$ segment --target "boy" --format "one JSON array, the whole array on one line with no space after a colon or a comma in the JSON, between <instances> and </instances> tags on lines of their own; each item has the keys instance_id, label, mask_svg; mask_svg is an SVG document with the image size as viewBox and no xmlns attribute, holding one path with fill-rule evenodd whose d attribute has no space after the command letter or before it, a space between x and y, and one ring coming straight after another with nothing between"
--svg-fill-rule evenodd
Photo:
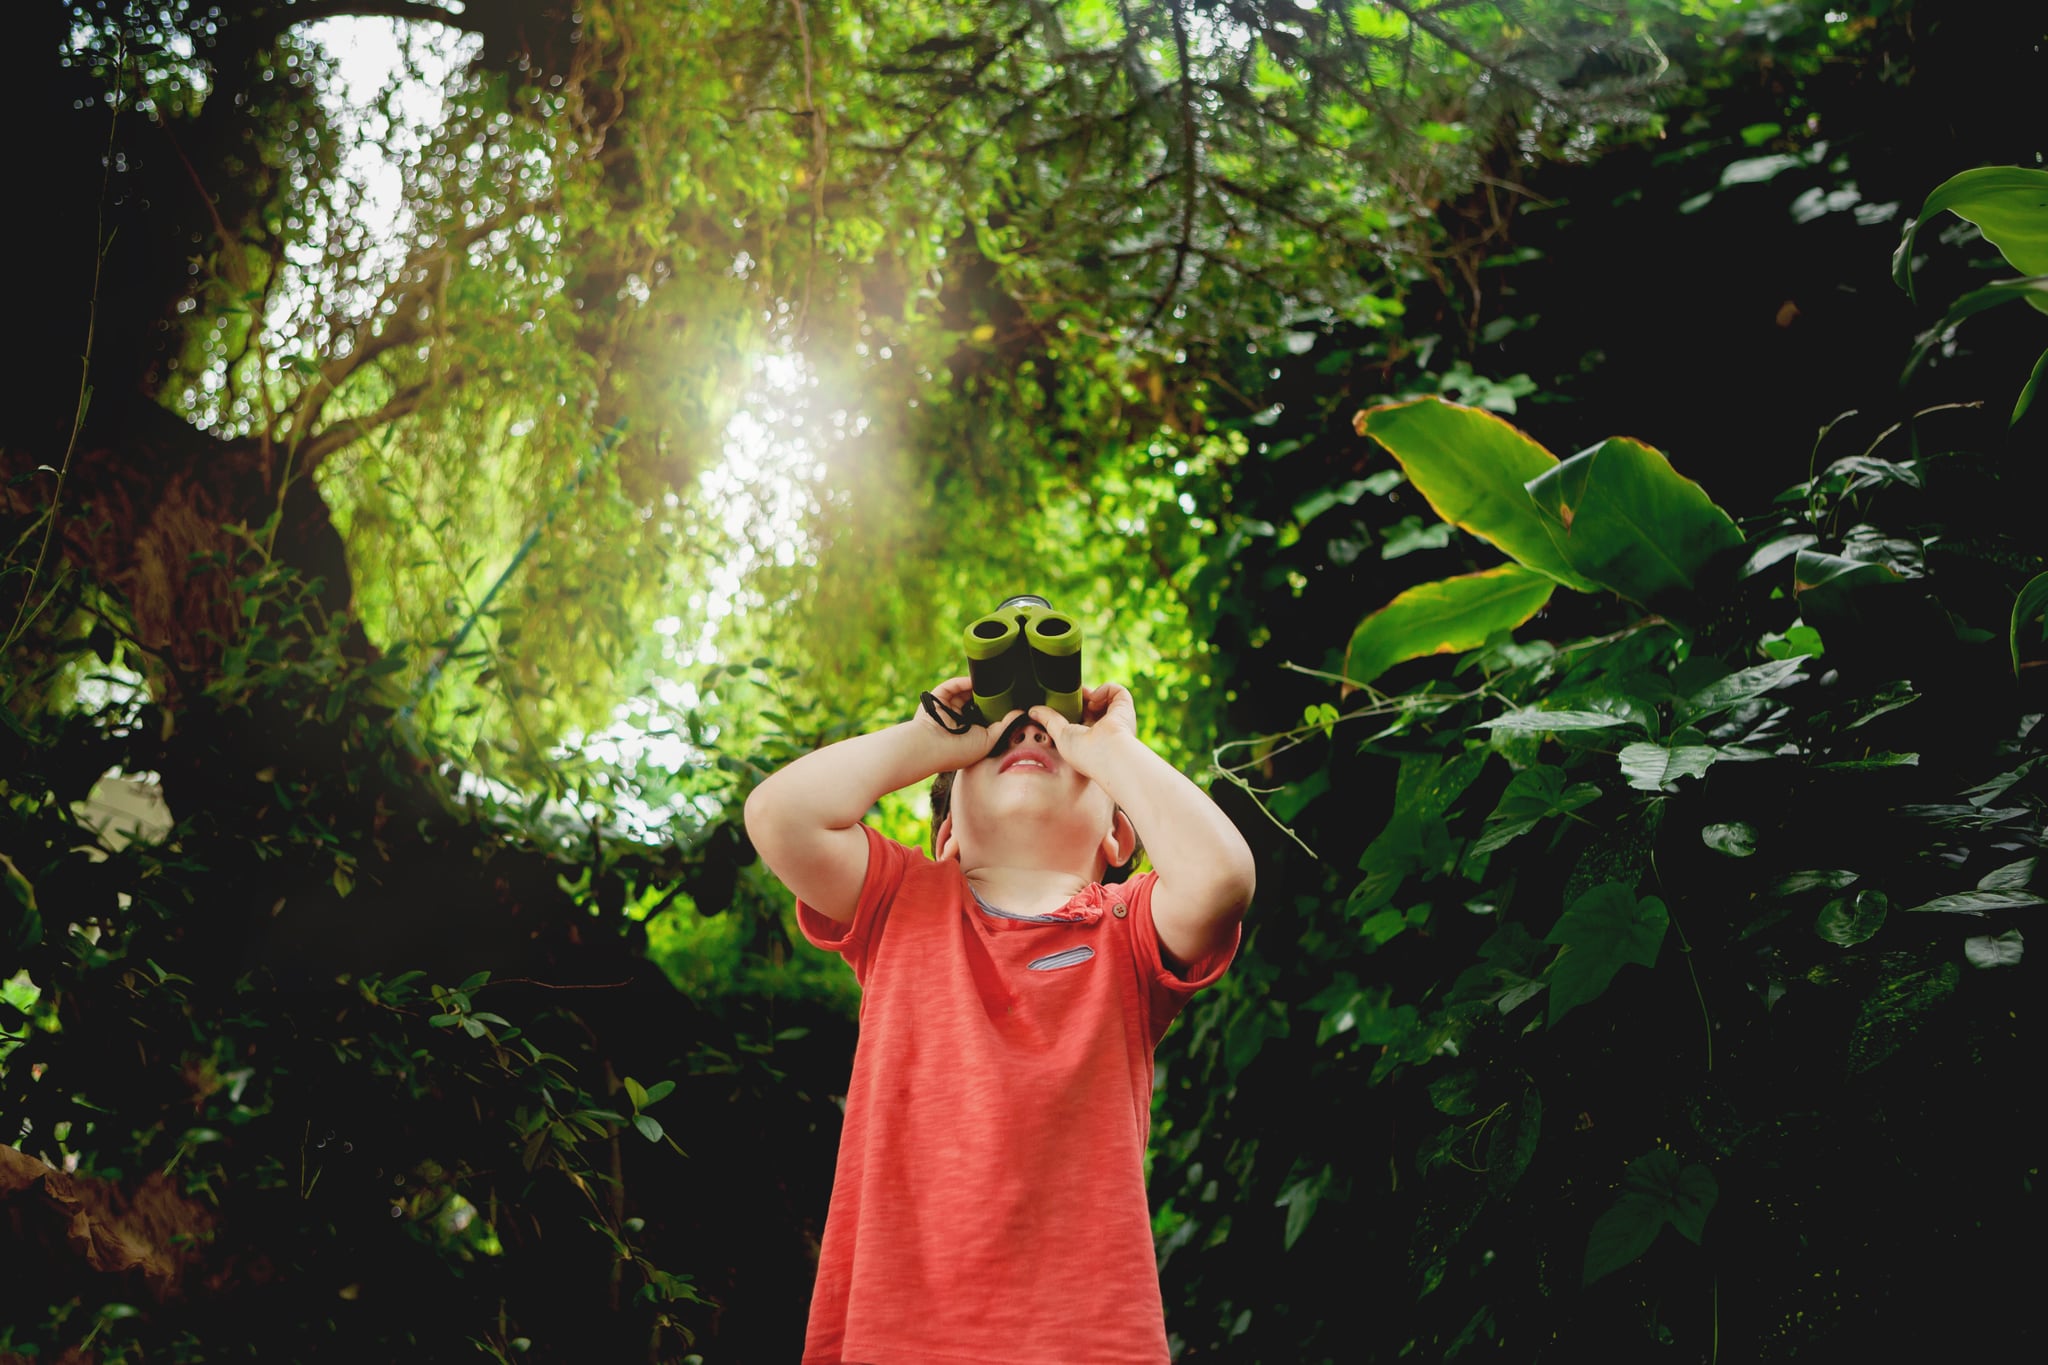
<instances>
[{"instance_id":1,"label":"boy","mask_svg":"<svg viewBox=\"0 0 2048 1365\"><path fill-rule=\"evenodd\" d=\"M1081 725L1042 705L954 733L937 718L967 708L972 688L965 677L944 682L914 719L807 754L765 780L746 801L746 828L765 862L797 896L800 928L815 945L843 954L863 986L860 1033L803 1362L807 1365L1161 1365L1169 1359L1143 1177L1155 1045L1190 994L1220 977L1235 951L1254 880L1251 852L1233 825L1196 786L1137 739L1131 693L1116 684L1088 690ZM954 778L935 787L933 858L876 835L859 820L882 794L943 773ZM1135 856L1141 833L1157 871L1111 888L1101 878Z\"/></svg>"}]
</instances>

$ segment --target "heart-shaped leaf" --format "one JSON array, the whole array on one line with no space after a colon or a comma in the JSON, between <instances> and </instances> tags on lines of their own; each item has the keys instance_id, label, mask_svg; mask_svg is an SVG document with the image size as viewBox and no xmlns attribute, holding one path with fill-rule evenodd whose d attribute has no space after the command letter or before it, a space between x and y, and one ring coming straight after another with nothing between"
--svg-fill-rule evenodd
<instances>
[{"instance_id":1,"label":"heart-shaped leaf","mask_svg":"<svg viewBox=\"0 0 2048 1365\"><path fill-rule=\"evenodd\" d=\"M1561 948L1549 971L1550 989L1548 1024L1553 1028L1568 1011L1601 995L1622 966L1632 963L1652 967L1670 920L1664 903L1654 896L1638 900L1626 884L1609 881L1583 894L1567 909L1544 940Z\"/></svg>"},{"instance_id":2,"label":"heart-shaped leaf","mask_svg":"<svg viewBox=\"0 0 2048 1365\"><path fill-rule=\"evenodd\" d=\"M1681 1165L1675 1153L1659 1147L1629 1163L1617 1201L1593 1226L1581 1283L1588 1284L1642 1256L1667 1221L1695 1245L1702 1240L1706 1220L1718 1199L1718 1184L1709 1170L1698 1162Z\"/></svg>"},{"instance_id":3,"label":"heart-shaped leaf","mask_svg":"<svg viewBox=\"0 0 2048 1365\"><path fill-rule=\"evenodd\" d=\"M1835 897L1825 904L1816 919L1815 931L1822 938L1842 946L1852 946L1870 939L1883 924L1889 909L1889 898L1880 891L1866 890L1849 897Z\"/></svg>"}]
</instances>

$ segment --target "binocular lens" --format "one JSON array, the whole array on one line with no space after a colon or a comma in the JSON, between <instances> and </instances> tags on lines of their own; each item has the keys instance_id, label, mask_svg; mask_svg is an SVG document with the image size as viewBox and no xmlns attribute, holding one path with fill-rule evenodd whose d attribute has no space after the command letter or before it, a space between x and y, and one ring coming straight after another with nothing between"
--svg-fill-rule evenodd
<instances>
[{"instance_id":1,"label":"binocular lens","mask_svg":"<svg viewBox=\"0 0 2048 1365\"><path fill-rule=\"evenodd\" d=\"M1011 710L1044 703L1076 722L1081 717L1081 632L1075 621L1051 609L1044 598L1024 594L1007 600L994 612L969 624L962 637L969 664L974 705L990 723Z\"/></svg>"}]
</instances>

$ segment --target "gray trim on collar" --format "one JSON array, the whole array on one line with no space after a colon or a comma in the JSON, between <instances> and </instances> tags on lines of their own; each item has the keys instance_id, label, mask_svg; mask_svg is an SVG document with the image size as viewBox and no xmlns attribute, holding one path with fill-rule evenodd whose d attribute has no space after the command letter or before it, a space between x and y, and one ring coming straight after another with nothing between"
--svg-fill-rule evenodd
<instances>
[{"instance_id":1,"label":"gray trim on collar","mask_svg":"<svg viewBox=\"0 0 2048 1365\"><path fill-rule=\"evenodd\" d=\"M1055 924L1073 922L1068 918L1052 915L1034 915L1020 914L1000 909L989 904L970 883L970 892L981 910L994 917L1016 921Z\"/></svg>"}]
</instances>

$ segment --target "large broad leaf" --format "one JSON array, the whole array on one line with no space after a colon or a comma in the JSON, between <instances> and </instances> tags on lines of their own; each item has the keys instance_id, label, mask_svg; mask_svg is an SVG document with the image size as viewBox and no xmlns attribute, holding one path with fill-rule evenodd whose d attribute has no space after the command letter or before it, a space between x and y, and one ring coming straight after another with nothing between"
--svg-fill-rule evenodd
<instances>
[{"instance_id":1,"label":"large broad leaf","mask_svg":"<svg viewBox=\"0 0 2048 1365\"><path fill-rule=\"evenodd\" d=\"M2048 171L2014 166L1990 166L1962 172L1933 189L1893 255L1894 280L1912 296L1911 259L1916 233L1942 212L1951 211L1975 225L2015 269L2029 275L2048 275Z\"/></svg>"},{"instance_id":2,"label":"large broad leaf","mask_svg":"<svg viewBox=\"0 0 2048 1365\"><path fill-rule=\"evenodd\" d=\"M1551 578L1514 563L1413 587L1358 623L1347 650L1343 673L1354 684L1367 684L1396 663L1432 654L1461 652L1481 646L1492 633L1520 626L1544 606L1556 585Z\"/></svg>"},{"instance_id":3,"label":"large broad leaf","mask_svg":"<svg viewBox=\"0 0 2048 1365\"><path fill-rule=\"evenodd\" d=\"M2034 634L2029 628L2036 618L2040 619L2040 639L2048 644L2048 571L2034 577L2022 587L2016 599L2011 617L2009 641L2014 672L2018 673L2021 667L2021 641L2023 636L2031 640Z\"/></svg>"},{"instance_id":4,"label":"large broad leaf","mask_svg":"<svg viewBox=\"0 0 2048 1365\"><path fill-rule=\"evenodd\" d=\"M1670 918L1662 900L1651 896L1638 901L1629 887L1619 882L1607 882L1583 894L1565 912L1544 940L1562 949L1549 971L1550 990L1548 1024L1553 1028L1570 1009L1599 997L1622 966L1632 963L1653 967Z\"/></svg>"},{"instance_id":5,"label":"large broad leaf","mask_svg":"<svg viewBox=\"0 0 2048 1365\"><path fill-rule=\"evenodd\" d=\"M1565 460L1529 481L1527 488L1559 553L1576 573L1645 606L1692 590L1711 557L1743 540L1732 519L1695 482L1678 474L1662 453L1631 439L1615 437Z\"/></svg>"},{"instance_id":6,"label":"large broad leaf","mask_svg":"<svg viewBox=\"0 0 2048 1365\"><path fill-rule=\"evenodd\" d=\"M1707 1218L1718 1199L1718 1185L1708 1168L1695 1162L1681 1166L1676 1155L1660 1147L1629 1163L1617 1202L1593 1225L1581 1283L1588 1284L1642 1256L1667 1221L1694 1244L1700 1243Z\"/></svg>"},{"instance_id":7,"label":"large broad leaf","mask_svg":"<svg viewBox=\"0 0 2048 1365\"><path fill-rule=\"evenodd\" d=\"M1483 410L1426 398L1362 410L1353 421L1358 432L1375 440L1399 462L1410 481L1442 519L1492 543L1517 562L1560 583L1582 591L1594 591L1597 586L1580 575L1557 550L1524 490L1528 482L1559 464L1556 457L1511 424Z\"/></svg>"}]
</instances>

